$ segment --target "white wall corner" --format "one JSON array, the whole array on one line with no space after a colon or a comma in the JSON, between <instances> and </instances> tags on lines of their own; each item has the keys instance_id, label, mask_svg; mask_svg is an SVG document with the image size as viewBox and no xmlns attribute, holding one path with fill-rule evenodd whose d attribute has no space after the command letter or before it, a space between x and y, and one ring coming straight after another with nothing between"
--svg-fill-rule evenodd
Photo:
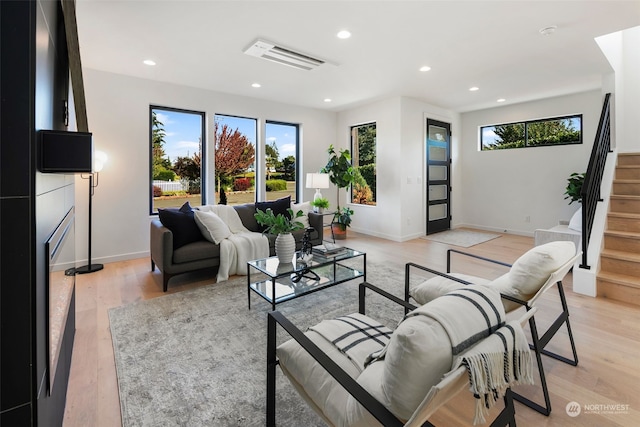
<instances>
[{"instance_id":1,"label":"white wall corner","mask_svg":"<svg viewBox=\"0 0 640 427\"><path fill-rule=\"evenodd\" d=\"M575 265L573 271L573 291L576 293L593 297L597 296L596 275L596 271L593 267L590 269L579 268L580 260Z\"/></svg>"}]
</instances>

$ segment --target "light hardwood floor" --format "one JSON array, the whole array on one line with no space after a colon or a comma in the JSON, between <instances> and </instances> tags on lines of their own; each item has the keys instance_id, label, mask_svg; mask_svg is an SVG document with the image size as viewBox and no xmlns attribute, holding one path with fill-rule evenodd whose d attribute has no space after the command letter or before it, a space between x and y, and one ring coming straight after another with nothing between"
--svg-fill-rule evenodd
<instances>
[{"instance_id":1,"label":"light hardwood floor","mask_svg":"<svg viewBox=\"0 0 640 427\"><path fill-rule=\"evenodd\" d=\"M544 364L552 401L552 414L546 417L516 402L516 418L519 426L640 426L640 310L635 306L600 298L592 298L572 293L572 279L570 273L564 281L571 315L570 319L578 351L579 365L574 367L544 357ZM103 271L76 277L76 333L64 423L64 427L81 427L94 426L121 427L117 381L107 312L109 308L164 295L159 272L150 273L150 261L146 258L107 264ZM368 262L391 262L402 264L411 261L442 271L446 269L445 254L449 246L420 239L399 243L350 232L345 245L367 252ZM531 238L504 234L500 238L466 249L471 252L511 263L534 245ZM473 400L468 393L461 392L456 398L438 412L432 420L438 426L467 426L473 413ZM169 294L201 286L213 286L213 271L176 277L169 285ZM542 298L538 315L540 329L558 309L556 293L553 289ZM464 266L464 272L490 277L504 273L475 263L456 262L454 266ZM568 354L569 349L566 334L551 341L550 348ZM574 418L568 416L564 408L573 400L583 406L583 412ZM618 405L623 413L608 410L604 405ZM527 389L524 393L530 396L536 394L536 389ZM597 405L588 407L590 413L586 413L584 405ZM368 278L374 285L376 278Z\"/></svg>"}]
</instances>

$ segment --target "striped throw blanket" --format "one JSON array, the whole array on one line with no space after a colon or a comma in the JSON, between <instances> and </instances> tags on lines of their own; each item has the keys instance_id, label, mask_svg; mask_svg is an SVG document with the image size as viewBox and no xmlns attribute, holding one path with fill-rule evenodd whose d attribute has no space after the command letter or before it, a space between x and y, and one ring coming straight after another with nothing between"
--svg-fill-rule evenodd
<instances>
[{"instance_id":1,"label":"striped throw blanket","mask_svg":"<svg viewBox=\"0 0 640 427\"><path fill-rule=\"evenodd\" d=\"M480 342L455 359L453 370L460 366L465 366L469 375L470 388L476 399L476 407L474 425L485 422L485 416L498 399L505 395L507 388L519 384L533 384L533 362L527 339L519 322L513 321L499 329L488 338Z\"/></svg>"},{"instance_id":2,"label":"striped throw blanket","mask_svg":"<svg viewBox=\"0 0 640 427\"><path fill-rule=\"evenodd\" d=\"M361 373L364 369L364 363L370 354L378 351L385 347L388 343L392 334L392 330L372 319L364 315L357 313L340 317L330 320L325 320L314 326L308 329L321 335L328 341L332 343L353 362Z\"/></svg>"}]
</instances>

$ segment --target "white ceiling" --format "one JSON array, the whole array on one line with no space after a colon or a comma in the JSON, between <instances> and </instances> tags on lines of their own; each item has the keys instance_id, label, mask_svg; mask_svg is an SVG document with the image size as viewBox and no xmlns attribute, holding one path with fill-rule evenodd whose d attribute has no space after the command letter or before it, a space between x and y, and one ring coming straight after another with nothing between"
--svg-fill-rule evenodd
<instances>
[{"instance_id":1,"label":"white ceiling","mask_svg":"<svg viewBox=\"0 0 640 427\"><path fill-rule=\"evenodd\" d=\"M368 101L395 96L414 97L435 105L461 112L496 106L497 98L506 98L506 104L599 88L602 75L612 71L593 38L640 24L640 1L366 1L291 1L77 0L79 38L83 67L297 105L339 111ZM242 53L258 37L336 63L310 71L303 71L249 56ZM338 39L335 34L343 28L352 32L352 38L345 40ZM538 30L553 25L558 27L554 35L542 36ZM152 59L158 64L152 67L142 64L144 59ZM425 73L417 70L427 64L433 69ZM259 82L263 87L251 88L253 82ZM470 86L477 86L481 90L469 92Z\"/></svg>"}]
</instances>

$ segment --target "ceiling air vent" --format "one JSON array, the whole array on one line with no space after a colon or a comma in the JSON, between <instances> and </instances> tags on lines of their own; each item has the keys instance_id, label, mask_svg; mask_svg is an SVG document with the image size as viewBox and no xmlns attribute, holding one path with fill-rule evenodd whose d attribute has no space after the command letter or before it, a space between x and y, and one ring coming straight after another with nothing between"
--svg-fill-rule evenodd
<instances>
[{"instance_id":1,"label":"ceiling air vent","mask_svg":"<svg viewBox=\"0 0 640 427\"><path fill-rule=\"evenodd\" d=\"M325 63L325 61L297 52L285 47L279 46L272 42L258 39L249 46L243 53L268 60L299 69L308 71L316 68Z\"/></svg>"}]
</instances>

